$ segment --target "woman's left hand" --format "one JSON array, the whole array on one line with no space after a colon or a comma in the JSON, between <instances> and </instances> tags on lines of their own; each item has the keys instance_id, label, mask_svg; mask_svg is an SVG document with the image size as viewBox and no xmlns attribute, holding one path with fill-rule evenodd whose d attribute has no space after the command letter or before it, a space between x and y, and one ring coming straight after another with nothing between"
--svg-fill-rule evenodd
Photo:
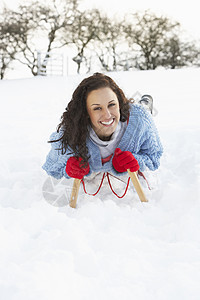
<instances>
[{"instance_id":1,"label":"woman's left hand","mask_svg":"<svg viewBox=\"0 0 200 300\"><path fill-rule=\"evenodd\" d=\"M124 172L128 170L126 169L130 169L131 172L135 172L139 170L140 167L139 166L138 162L131 152L129 151L121 151L121 149L120 148L116 148L112 162L113 166L114 167L116 171L120 172Z\"/></svg>"}]
</instances>

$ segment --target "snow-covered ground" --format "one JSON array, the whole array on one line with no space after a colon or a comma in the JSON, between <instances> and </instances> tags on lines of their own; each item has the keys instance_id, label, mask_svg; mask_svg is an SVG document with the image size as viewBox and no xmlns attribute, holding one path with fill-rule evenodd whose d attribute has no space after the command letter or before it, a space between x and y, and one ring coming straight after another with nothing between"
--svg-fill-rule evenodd
<instances>
[{"instance_id":1,"label":"snow-covered ground","mask_svg":"<svg viewBox=\"0 0 200 300\"><path fill-rule=\"evenodd\" d=\"M155 114L154 118L164 147L160 169L154 173L148 174L149 182L154 188L151 192L143 184L149 203L141 203L131 186L126 197L120 200L106 187L95 197L85 195L80 191L76 210L66 206L58 207L51 205L44 195L45 184L50 180L41 167L50 148L47 142L51 133L55 129L75 87L82 80L83 76L74 76L63 78L39 78L0 81L1 108L0 113L1 147L0 176L0 298L4 300L121 300L200 300L200 294L200 161L200 123L199 119L200 101L200 69L187 69L183 70L123 72L109 74L124 89L126 96L149 93L154 97ZM56 187L67 190L67 186L58 183L50 193L55 194Z\"/></svg>"}]
</instances>

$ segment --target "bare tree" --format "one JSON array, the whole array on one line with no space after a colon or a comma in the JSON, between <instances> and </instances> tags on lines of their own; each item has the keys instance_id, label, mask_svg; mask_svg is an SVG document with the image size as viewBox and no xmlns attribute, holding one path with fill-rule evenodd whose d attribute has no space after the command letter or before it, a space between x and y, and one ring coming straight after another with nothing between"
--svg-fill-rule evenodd
<instances>
[{"instance_id":1,"label":"bare tree","mask_svg":"<svg viewBox=\"0 0 200 300\"><path fill-rule=\"evenodd\" d=\"M12 21L17 24L17 28L20 28L20 35L13 35L13 37L18 44L19 54L16 59L29 68L34 76L38 74L37 57L37 49L41 49L47 53L43 60L42 65L43 69L45 69L47 65L48 61L48 53L53 49L61 47L60 39L61 29L64 27L70 26L73 22L73 16L78 4L78 0L53 0L47 5L46 3L36 2L29 4L20 5L17 11L12 11L11 16Z\"/></svg>"},{"instance_id":2,"label":"bare tree","mask_svg":"<svg viewBox=\"0 0 200 300\"><path fill-rule=\"evenodd\" d=\"M164 45L163 46L162 55L160 64L165 67L173 69L178 68L180 68L186 66L190 66L196 64L197 64L197 58L199 57L200 51L197 47L194 42L185 42L181 41L179 36L175 36L167 40L166 40Z\"/></svg>"},{"instance_id":3,"label":"bare tree","mask_svg":"<svg viewBox=\"0 0 200 300\"><path fill-rule=\"evenodd\" d=\"M173 22L166 17L159 17L152 13L147 10L144 14L136 13L132 15L132 22L129 21L129 24L125 25L124 29L127 38L129 42L129 46L132 48L133 54L138 59L135 63L137 68L142 69L155 69L159 65L160 61L160 54L163 49L163 46L166 42L179 28L180 24L177 22Z\"/></svg>"},{"instance_id":4,"label":"bare tree","mask_svg":"<svg viewBox=\"0 0 200 300\"><path fill-rule=\"evenodd\" d=\"M9 68L13 59L11 55L8 55L7 48L6 50L6 45L2 43L0 43L0 79L2 80L5 76L6 72Z\"/></svg>"},{"instance_id":5,"label":"bare tree","mask_svg":"<svg viewBox=\"0 0 200 300\"><path fill-rule=\"evenodd\" d=\"M99 10L95 9L91 9L93 10L89 10L83 11L84 12L78 11L76 12L76 16L70 30L68 32L68 26L64 33L62 38L63 44L69 43L69 40L74 48L75 48L76 54L73 59L74 61L77 65L77 73L81 72L80 71L81 66L83 63L87 64L87 59L89 59L85 56L85 52L88 48L92 41L98 38L99 26L99 24L101 17Z\"/></svg>"},{"instance_id":6,"label":"bare tree","mask_svg":"<svg viewBox=\"0 0 200 300\"><path fill-rule=\"evenodd\" d=\"M78 9L78 6L79 0L52 0L52 5L48 7L48 9L45 13L46 17L43 21L43 25L41 27L42 31L48 33L48 42L46 50L46 54L44 58L43 62L41 66L43 70L45 69L47 64L50 51L54 49L63 47L63 46L68 44L71 42L69 39L65 41L64 45L61 38L64 30L66 30L70 32L75 20Z\"/></svg>"},{"instance_id":7,"label":"bare tree","mask_svg":"<svg viewBox=\"0 0 200 300\"><path fill-rule=\"evenodd\" d=\"M122 22L111 19L106 16L103 16L99 25L99 32L98 39L95 43L95 47L94 48L97 56L104 70L109 71L114 71L118 70L122 67L125 67L126 61L125 56L126 58L126 54L127 44L124 35Z\"/></svg>"},{"instance_id":8,"label":"bare tree","mask_svg":"<svg viewBox=\"0 0 200 300\"><path fill-rule=\"evenodd\" d=\"M20 28L18 28L17 24L10 17L10 11L5 5L0 14L0 78L3 79L7 70L9 69L11 64L15 58L18 52L18 46L16 40L12 37L14 36L18 36L19 38L20 32Z\"/></svg>"}]
</instances>

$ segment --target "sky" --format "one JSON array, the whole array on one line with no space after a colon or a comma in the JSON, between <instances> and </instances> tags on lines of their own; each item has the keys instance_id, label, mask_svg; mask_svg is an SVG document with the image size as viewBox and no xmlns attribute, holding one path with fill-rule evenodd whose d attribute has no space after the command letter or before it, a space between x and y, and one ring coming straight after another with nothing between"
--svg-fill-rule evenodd
<instances>
[{"instance_id":1,"label":"sky","mask_svg":"<svg viewBox=\"0 0 200 300\"><path fill-rule=\"evenodd\" d=\"M172 19L181 23L181 28L187 32L189 36L195 39L200 39L200 26L199 9L198 0L183 1L177 0L178 1L170 0L166 1L154 0L125 0L121 1L111 0L81 0L81 5L88 9L91 8L98 8L103 10L111 15L124 15L125 13L139 11L148 9L153 12L164 15ZM20 2L23 0L0 0L1 5L4 2L9 6L14 8ZM27 2L33 0L27 0L23 2ZM44 1L48 3L49 0Z\"/></svg>"}]
</instances>

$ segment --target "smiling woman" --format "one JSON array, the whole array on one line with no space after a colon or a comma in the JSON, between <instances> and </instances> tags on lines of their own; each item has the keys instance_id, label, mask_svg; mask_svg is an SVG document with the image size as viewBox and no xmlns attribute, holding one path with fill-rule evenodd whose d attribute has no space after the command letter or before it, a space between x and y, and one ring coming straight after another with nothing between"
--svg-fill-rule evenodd
<instances>
[{"instance_id":1,"label":"smiling woman","mask_svg":"<svg viewBox=\"0 0 200 300\"><path fill-rule=\"evenodd\" d=\"M159 168L160 158L163 152L161 143L151 115L142 106L133 103L125 97L124 93L114 81L110 77L100 73L95 74L83 80L75 90L58 127L57 132L52 134L50 140L52 148L43 167L48 174L58 179L64 176L67 178L76 178L80 179L93 173L100 172L109 172L117 175L124 174L129 168L131 172L142 171L147 167L151 170Z\"/></svg>"},{"instance_id":2,"label":"smiling woman","mask_svg":"<svg viewBox=\"0 0 200 300\"><path fill-rule=\"evenodd\" d=\"M89 117L90 117L91 125L98 137L102 140L110 140L111 136L115 131L117 126L120 119L120 114L119 103L116 95L111 88L107 87L92 91L88 94L87 101L87 109Z\"/></svg>"}]
</instances>

